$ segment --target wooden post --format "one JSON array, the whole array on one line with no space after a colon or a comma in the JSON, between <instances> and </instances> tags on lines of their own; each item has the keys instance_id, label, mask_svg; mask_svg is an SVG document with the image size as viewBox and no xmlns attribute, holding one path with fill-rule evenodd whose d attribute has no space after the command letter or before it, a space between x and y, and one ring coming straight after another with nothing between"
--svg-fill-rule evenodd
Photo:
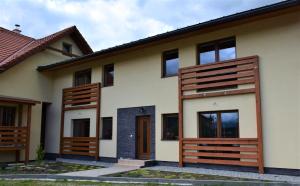
<instances>
[{"instance_id":1,"label":"wooden post","mask_svg":"<svg viewBox=\"0 0 300 186\"><path fill-rule=\"evenodd\" d=\"M62 100L61 109L61 120L60 135L60 147L59 154L61 158L63 151L63 144L64 128L64 119L65 111L64 96L65 94L63 89L62 95L62 99L61 102Z\"/></svg>"},{"instance_id":2,"label":"wooden post","mask_svg":"<svg viewBox=\"0 0 300 186\"><path fill-rule=\"evenodd\" d=\"M99 138L100 130L99 132L100 128L100 117L101 113L100 115L101 110L100 107L101 103L100 99L101 101L101 85L102 84L98 83L97 88L97 95L96 116L96 152L95 159L96 161L99 160L99 152L100 146L99 148L100 142L99 144L100 136Z\"/></svg>"},{"instance_id":3,"label":"wooden post","mask_svg":"<svg viewBox=\"0 0 300 186\"><path fill-rule=\"evenodd\" d=\"M24 105L20 104L18 106L18 125L16 126L20 127L22 126L23 116L23 106ZM16 162L18 162L20 161L20 151L22 150L16 150L16 158L15 156ZM19 140L16 141L19 142Z\"/></svg>"},{"instance_id":4,"label":"wooden post","mask_svg":"<svg viewBox=\"0 0 300 186\"><path fill-rule=\"evenodd\" d=\"M30 144L30 137L31 121L31 117L32 105L28 105L27 108L27 136L26 141L25 156L25 163L27 164L29 161Z\"/></svg>"},{"instance_id":5,"label":"wooden post","mask_svg":"<svg viewBox=\"0 0 300 186\"><path fill-rule=\"evenodd\" d=\"M183 133L183 102L182 98L181 81L181 72L179 69L178 76L178 100L179 104L178 111L179 114L178 115L179 135L179 167L182 167L183 165Z\"/></svg>"},{"instance_id":6,"label":"wooden post","mask_svg":"<svg viewBox=\"0 0 300 186\"><path fill-rule=\"evenodd\" d=\"M263 141L262 124L262 120L261 103L260 84L259 67L258 58L255 63L254 71L255 75L255 90L256 106L256 110L257 128L258 148L258 165L259 173L262 174L264 173L264 169L263 150Z\"/></svg>"}]
</instances>

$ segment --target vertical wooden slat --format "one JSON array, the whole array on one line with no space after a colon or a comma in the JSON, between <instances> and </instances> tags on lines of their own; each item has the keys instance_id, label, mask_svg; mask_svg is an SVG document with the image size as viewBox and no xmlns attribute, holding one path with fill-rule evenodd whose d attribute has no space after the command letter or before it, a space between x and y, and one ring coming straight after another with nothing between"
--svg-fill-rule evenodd
<instances>
[{"instance_id":1,"label":"vertical wooden slat","mask_svg":"<svg viewBox=\"0 0 300 186\"><path fill-rule=\"evenodd\" d=\"M29 158L30 144L30 137L31 121L31 117L32 105L28 105L27 108L28 106L27 111L27 135L26 142L25 157L25 163L28 163L29 162Z\"/></svg>"},{"instance_id":2,"label":"vertical wooden slat","mask_svg":"<svg viewBox=\"0 0 300 186\"><path fill-rule=\"evenodd\" d=\"M181 72L179 69L178 78L178 98L179 104L178 111L178 115L179 133L179 166L182 167L183 165L183 133L183 102L182 97L181 76Z\"/></svg>"},{"instance_id":3,"label":"vertical wooden slat","mask_svg":"<svg viewBox=\"0 0 300 186\"><path fill-rule=\"evenodd\" d=\"M258 146L258 159L259 169L259 173L263 174L264 173L264 169L263 150L263 143L262 124L262 119L261 106L261 102L260 85L259 66L258 60L256 60L255 65L254 71L255 75L255 90L256 106L256 110L257 128Z\"/></svg>"},{"instance_id":4,"label":"vertical wooden slat","mask_svg":"<svg viewBox=\"0 0 300 186\"><path fill-rule=\"evenodd\" d=\"M63 150L63 143L64 127L64 118L65 110L64 112L65 108L64 110L65 106L64 101L64 96L65 94L63 90L62 93L62 98L61 102L62 100L61 109L61 120L60 135L60 150L59 152L61 157Z\"/></svg>"},{"instance_id":5,"label":"vertical wooden slat","mask_svg":"<svg viewBox=\"0 0 300 186\"><path fill-rule=\"evenodd\" d=\"M23 106L24 105L20 104L18 106L18 127L21 127L22 126L23 118ZM22 150L16 150L16 162L19 162L20 160L20 151ZM16 141L19 142L19 140Z\"/></svg>"},{"instance_id":6,"label":"vertical wooden slat","mask_svg":"<svg viewBox=\"0 0 300 186\"><path fill-rule=\"evenodd\" d=\"M102 84L98 83L97 88L97 101L96 105L97 103L96 110L96 151L95 160L99 160L99 156L100 156L99 152L100 146L99 148L100 142L99 144L100 136L99 138L100 134L100 121L101 113L100 115L101 110L100 108L101 100L100 102L101 98L101 85Z\"/></svg>"}]
</instances>

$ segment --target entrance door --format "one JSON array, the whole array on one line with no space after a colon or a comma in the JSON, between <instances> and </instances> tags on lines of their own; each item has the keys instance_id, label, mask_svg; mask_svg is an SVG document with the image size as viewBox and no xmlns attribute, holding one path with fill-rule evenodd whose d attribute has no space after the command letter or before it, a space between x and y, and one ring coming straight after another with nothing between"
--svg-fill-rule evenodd
<instances>
[{"instance_id":1,"label":"entrance door","mask_svg":"<svg viewBox=\"0 0 300 186\"><path fill-rule=\"evenodd\" d=\"M137 136L137 158L140 159L150 159L150 116L140 116L138 117L137 118L137 125L136 130Z\"/></svg>"}]
</instances>

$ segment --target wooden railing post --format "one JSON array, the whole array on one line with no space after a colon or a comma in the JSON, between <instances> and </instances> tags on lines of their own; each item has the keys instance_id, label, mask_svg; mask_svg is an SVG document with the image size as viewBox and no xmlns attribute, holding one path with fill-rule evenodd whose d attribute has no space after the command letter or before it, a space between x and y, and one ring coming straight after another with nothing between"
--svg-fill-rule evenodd
<instances>
[{"instance_id":1,"label":"wooden railing post","mask_svg":"<svg viewBox=\"0 0 300 186\"><path fill-rule=\"evenodd\" d=\"M30 150L30 135L31 123L31 119L32 105L29 105L28 103L27 108L27 132L26 141L25 156L25 163L28 163L29 162Z\"/></svg>"},{"instance_id":2,"label":"wooden railing post","mask_svg":"<svg viewBox=\"0 0 300 186\"><path fill-rule=\"evenodd\" d=\"M64 128L64 121L65 109L64 98L65 94L63 90L62 92L62 98L61 102L62 100L61 109L61 120L60 135L60 146L59 155L62 156L63 148L63 144Z\"/></svg>"},{"instance_id":3,"label":"wooden railing post","mask_svg":"<svg viewBox=\"0 0 300 186\"><path fill-rule=\"evenodd\" d=\"M182 167L183 165L183 102L182 98L181 81L181 72L179 69L178 80L178 106L178 115L179 133L179 166Z\"/></svg>"},{"instance_id":4,"label":"wooden railing post","mask_svg":"<svg viewBox=\"0 0 300 186\"><path fill-rule=\"evenodd\" d=\"M100 102L101 98L101 85L102 84L98 83L97 88L97 101L96 106L97 104L96 109L96 152L95 159L96 161L99 160L99 155L100 157L99 151L100 147L99 147L100 145L100 141L99 143L100 137L99 138L100 134L100 117L101 113L100 115L101 109L100 111L101 100Z\"/></svg>"},{"instance_id":5,"label":"wooden railing post","mask_svg":"<svg viewBox=\"0 0 300 186\"><path fill-rule=\"evenodd\" d=\"M259 173L263 174L264 173L264 169L263 150L263 143L262 124L262 118L261 107L261 103L260 84L259 67L258 58L255 63L254 71L255 81L255 90L256 106L256 110L257 128L258 148L258 157Z\"/></svg>"}]
</instances>

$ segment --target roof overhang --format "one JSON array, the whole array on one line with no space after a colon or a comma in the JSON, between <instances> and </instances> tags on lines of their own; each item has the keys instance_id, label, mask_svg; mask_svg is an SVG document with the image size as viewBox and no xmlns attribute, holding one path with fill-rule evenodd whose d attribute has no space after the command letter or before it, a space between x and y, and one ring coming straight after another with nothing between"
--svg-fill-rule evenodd
<instances>
[{"instance_id":1,"label":"roof overhang","mask_svg":"<svg viewBox=\"0 0 300 186\"><path fill-rule=\"evenodd\" d=\"M40 104L41 102L36 100L24 98L17 97L7 96L0 95L0 103L3 102L8 103L23 104L31 105Z\"/></svg>"},{"instance_id":2,"label":"roof overhang","mask_svg":"<svg viewBox=\"0 0 300 186\"><path fill-rule=\"evenodd\" d=\"M104 58L123 53L151 46L184 38L193 36L197 34L205 33L217 30L218 29L226 28L255 21L263 19L282 15L291 12L300 10L300 0L291 0L289 1L285 1L270 5L253 9L246 11L223 17L205 22L182 28L172 31L131 42L113 47L102 50L83 56L44 66L40 66L36 69L39 71L51 71L60 69L83 63L84 62L88 62L94 59Z\"/></svg>"}]
</instances>

